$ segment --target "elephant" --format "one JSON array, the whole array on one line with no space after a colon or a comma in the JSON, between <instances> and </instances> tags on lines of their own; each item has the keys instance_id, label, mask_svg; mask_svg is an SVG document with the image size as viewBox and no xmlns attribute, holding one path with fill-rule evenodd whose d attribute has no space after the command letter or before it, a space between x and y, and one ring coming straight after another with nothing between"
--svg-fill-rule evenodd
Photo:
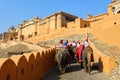
<instances>
[{"instance_id":1,"label":"elephant","mask_svg":"<svg viewBox=\"0 0 120 80\"><path fill-rule=\"evenodd\" d=\"M70 65L69 53L67 48L59 48L55 50L57 51L56 52L55 57L58 64L59 70L61 73L65 73L67 67L71 66Z\"/></svg>"},{"instance_id":2,"label":"elephant","mask_svg":"<svg viewBox=\"0 0 120 80\"><path fill-rule=\"evenodd\" d=\"M95 61L94 60L93 55L93 49L89 46L84 48L82 56L83 56L83 63L85 71L89 73L90 75L91 69L91 62Z\"/></svg>"}]
</instances>

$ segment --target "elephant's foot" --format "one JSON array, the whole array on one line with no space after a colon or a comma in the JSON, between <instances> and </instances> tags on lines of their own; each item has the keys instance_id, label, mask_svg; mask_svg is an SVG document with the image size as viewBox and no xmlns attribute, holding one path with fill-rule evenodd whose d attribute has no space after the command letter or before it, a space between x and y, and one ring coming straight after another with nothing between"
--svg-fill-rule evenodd
<instances>
[{"instance_id":1,"label":"elephant's foot","mask_svg":"<svg viewBox=\"0 0 120 80\"><path fill-rule=\"evenodd\" d=\"M88 71L89 70L85 69L85 72L88 73Z\"/></svg>"}]
</instances>

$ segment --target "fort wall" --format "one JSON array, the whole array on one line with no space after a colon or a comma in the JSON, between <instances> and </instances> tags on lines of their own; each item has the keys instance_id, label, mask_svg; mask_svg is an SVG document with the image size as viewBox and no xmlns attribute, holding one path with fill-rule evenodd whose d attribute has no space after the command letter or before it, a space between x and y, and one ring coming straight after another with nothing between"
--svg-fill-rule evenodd
<instances>
[{"instance_id":1,"label":"fort wall","mask_svg":"<svg viewBox=\"0 0 120 80\"><path fill-rule=\"evenodd\" d=\"M72 22L68 22L67 24L67 28L72 28L70 29L75 28L75 22L73 20Z\"/></svg>"},{"instance_id":2,"label":"fort wall","mask_svg":"<svg viewBox=\"0 0 120 80\"><path fill-rule=\"evenodd\" d=\"M54 66L54 60L55 50L56 49L53 48L49 49L41 51L29 53L25 53L22 55L15 55L9 58L0 58L0 80L39 80L43 78L43 77L52 66Z\"/></svg>"},{"instance_id":3,"label":"fort wall","mask_svg":"<svg viewBox=\"0 0 120 80\"><path fill-rule=\"evenodd\" d=\"M90 22L82 19L83 18L78 18L76 19L75 20L75 26L78 28L83 28L90 27Z\"/></svg>"},{"instance_id":4,"label":"fort wall","mask_svg":"<svg viewBox=\"0 0 120 80\"><path fill-rule=\"evenodd\" d=\"M91 47L92 47L94 51L93 55L94 53L94 58L95 62L98 62L98 67L99 71L100 71L106 74L109 74L116 66L117 65L115 61L116 61L115 57L107 55L101 52L97 49L93 43L90 43Z\"/></svg>"},{"instance_id":5,"label":"fort wall","mask_svg":"<svg viewBox=\"0 0 120 80\"><path fill-rule=\"evenodd\" d=\"M90 23L91 27L98 28L99 27L104 28L109 27L120 24L119 20L120 20L119 18L120 14L116 14L116 15L109 16L104 18L104 19L98 21L92 22Z\"/></svg>"},{"instance_id":6,"label":"fort wall","mask_svg":"<svg viewBox=\"0 0 120 80\"><path fill-rule=\"evenodd\" d=\"M83 28L90 27L90 22L85 20L81 18L77 18L76 20L75 18L75 21L68 22L67 24L67 28L71 29L74 28Z\"/></svg>"},{"instance_id":7,"label":"fort wall","mask_svg":"<svg viewBox=\"0 0 120 80\"><path fill-rule=\"evenodd\" d=\"M29 25L29 29L28 27L24 27L26 28L22 29L22 34L27 38L28 36L29 38L31 34L31 37L34 32L35 32L35 28L34 25Z\"/></svg>"},{"instance_id":8,"label":"fort wall","mask_svg":"<svg viewBox=\"0 0 120 80\"><path fill-rule=\"evenodd\" d=\"M88 32L88 33L92 31L91 30L88 26L88 28L65 28L57 29L53 31L48 34L44 34L39 36L35 36L27 39L24 41L29 42L36 43L40 41L51 40L58 37L62 36L66 36L76 34L84 34Z\"/></svg>"},{"instance_id":9,"label":"fort wall","mask_svg":"<svg viewBox=\"0 0 120 80\"><path fill-rule=\"evenodd\" d=\"M105 14L101 14L96 16L88 16L88 19L87 20L91 22L93 22L101 20L108 16L108 13L103 13Z\"/></svg>"},{"instance_id":10,"label":"fort wall","mask_svg":"<svg viewBox=\"0 0 120 80\"><path fill-rule=\"evenodd\" d=\"M44 25L39 25L38 28L38 34L36 35L41 35L46 34L50 31L48 30L49 28L47 24L42 24Z\"/></svg>"},{"instance_id":11,"label":"fort wall","mask_svg":"<svg viewBox=\"0 0 120 80\"><path fill-rule=\"evenodd\" d=\"M18 33L16 32L4 32L2 37L2 41L3 39L5 43L6 42L12 40L16 40L17 38Z\"/></svg>"},{"instance_id":12,"label":"fort wall","mask_svg":"<svg viewBox=\"0 0 120 80\"><path fill-rule=\"evenodd\" d=\"M119 29L120 23L120 17L119 19L120 14L118 14L111 16L107 17L104 19L100 21L95 21L97 22L90 23L91 27L91 31L94 37L105 43L110 43L108 44L114 45L120 48L120 41L119 43L120 39L119 36L118 38L120 27Z\"/></svg>"}]
</instances>

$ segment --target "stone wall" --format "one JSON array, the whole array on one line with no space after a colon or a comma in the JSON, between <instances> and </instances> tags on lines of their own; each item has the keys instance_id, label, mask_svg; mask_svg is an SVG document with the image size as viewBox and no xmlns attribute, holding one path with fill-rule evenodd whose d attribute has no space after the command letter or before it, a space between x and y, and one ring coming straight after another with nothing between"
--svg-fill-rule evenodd
<instances>
[{"instance_id":1,"label":"stone wall","mask_svg":"<svg viewBox=\"0 0 120 80\"><path fill-rule=\"evenodd\" d=\"M102 28L106 28L116 25L120 24L119 19L120 21L119 15L120 17L120 14L116 14L116 15L109 16L104 18L104 19L98 21L92 22L90 23L91 27L98 28L98 27Z\"/></svg>"},{"instance_id":2,"label":"stone wall","mask_svg":"<svg viewBox=\"0 0 120 80\"><path fill-rule=\"evenodd\" d=\"M57 24L56 21L57 23L56 15L55 15L51 17L50 18L50 23L49 27L50 25L50 30L53 30L57 28Z\"/></svg>"},{"instance_id":3,"label":"stone wall","mask_svg":"<svg viewBox=\"0 0 120 80\"><path fill-rule=\"evenodd\" d=\"M101 20L108 16L108 13L103 13L105 14L101 14L96 16L92 16L87 19L88 21L93 22Z\"/></svg>"},{"instance_id":4,"label":"stone wall","mask_svg":"<svg viewBox=\"0 0 120 80\"><path fill-rule=\"evenodd\" d=\"M117 64L116 65L116 61L115 57L107 55L101 52L97 49L93 43L90 43L90 44L93 49L94 53L92 54L94 54L94 58L95 62L98 62L99 66L98 64L98 69L102 72L106 74L110 74L113 69L115 69L115 68Z\"/></svg>"},{"instance_id":5,"label":"stone wall","mask_svg":"<svg viewBox=\"0 0 120 80\"><path fill-rule=\"evenodd\" d=\"M2 35L2 40L5 42L12 40L16 40L17 38L18 33L16 32L4 32Z\"/></svg>"},{"instance_id":6,"label":"stone wall","mask_svg":"<svg viewBox=\"0 0 120 80\"><path fill-rule=\"evenodd\" d=\"M54 64L54 61L55 49L53 48L50 49L41 51L29 53L25 53L22 55L15 55L9 58L10 59L6 58L0 58L0 80L39 80L43 78L43 77L47 72Z\"/></svg>"},{"instance_id":7,"label":"stone wall","mask_svg":"<svg viewBox=\"0 0 120 80\"><path fill-rule=\"evenodd\" d=\"M49 28L47 24L41 24L43 25L39 25L38 28L38 34L36 35L40 35L47 34L49 32Z\"/></svg>"},{"instance_id":8,"label":"stone wall","mask_svg":"<svg viewBox=\"0 0 120 80\"><path fill-rule=\"evenodd\" d=\"M107 17L104 19L103 20L90 23L93 35L100 40L106 43L108 43L116 46L120 48L120 41L119 43L120 39L119 36L118 38L120 27L119 29L120 23L120 17L119 19L120 15L120 14L118 14L111 16Z\"/></svg>"},{"instance_id":9,"label":"stone wall","mask_svg":"<svg viewBox=\"0 0 120 80\"><path fill-rule=\"evenodd\" d=\"M83 18L78 18L76 19L75 20L75 24L76 28L83 28L90 27L90 22L82 19Z\"/></svg>"},{"instance_id":10,"label":"stone wall","mask_svg":"<svg viewBox=\"0 0 120 80\"><path fill-rule=\"evenodd\" d=\"M56 38L60 36L66 36L76 34L83 34L88 32L89 33L91 31L90 28L60 28L62 29L57 29L53 31L48 34L44 34L40 36L36 36L31 38L26 39L25 41L28 42L36 43L40 41L45 41L50 40Z\"/></svg>"},{"instance_id":11,"label":"stone wall","mask_svg":"<svg viewBox=\"0 0 120 80\"><path fill-rule=\"evenodd\" d=\"M35 26L33 25L29 25L29 27L26 27L22 29L22 35L23 35L27 38L29 38L27 37L31 35L32 37L33 33L35 33Z\"/></svg>"},{"instance_id":12,"label":"stone wall","mask_svg":"<svg viewBox=\"0 0 120 80\"><path fill-rule=\"evenodd\" d=\"M75 28L83 28L90 27L90 22L82 19L83 18L79 18L75 19L75 21L69 22L67 24L67 28L72 28L70 29Z\"/></svg>"},{"instance_id":13,"label":"stone wall","mask_svg":"<svg viewBox=\"0 0 120 80\"><path fill-rule=\"evenodd\" d=\"M68 22L67 24L67 28L75 28L75 22L74 21L72 22Z\"/></svg>"}]
</instances>

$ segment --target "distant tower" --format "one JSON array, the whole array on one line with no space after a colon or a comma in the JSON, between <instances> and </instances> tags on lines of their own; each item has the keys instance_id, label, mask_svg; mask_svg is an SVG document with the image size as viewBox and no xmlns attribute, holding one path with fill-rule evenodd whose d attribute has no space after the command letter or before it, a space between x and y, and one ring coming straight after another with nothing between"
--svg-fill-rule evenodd
<instances>
[{"instance_id":1,"label":"distant tower","mask_svg":"<svg viewBox=\"0 0 120 80\"><path fill-rule=\"evenodd\" d=\"M8 30L8 32L16 32L16 30L14 26L11 26Z\"/></svg>"},{"instance_id":2,"label":"distant tower","mask_svg":"<svg viewBox=\"0 0 120 80\"><path fill-rule=\"evenodd\" d=\"M116 0L112 0L112 4L114 2L116 2Z\"/></svg>"}]
</instances>

